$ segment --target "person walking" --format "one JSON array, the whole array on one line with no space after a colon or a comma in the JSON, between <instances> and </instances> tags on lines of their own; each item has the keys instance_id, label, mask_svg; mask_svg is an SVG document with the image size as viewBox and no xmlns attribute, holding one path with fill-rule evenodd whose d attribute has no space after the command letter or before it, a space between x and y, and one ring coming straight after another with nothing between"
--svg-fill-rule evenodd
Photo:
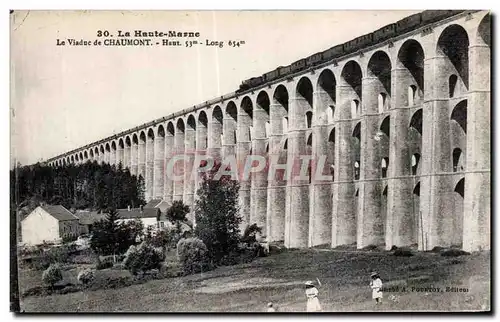
<instances>
[{"instance_id":1,"label":"person walking","mask_svg":"<svg viewBox=\"0 0 500 322\"><path fill-rule=\"evenodd\" d=\"M383 284L377 272L372 272L371 275L371 279L370 286L372 290L372 298L375 300L376 304L380 304L382 300L383 296L382 288Z\"/></svg>"},{"instance_id":2,"label":"person walking","mask_svg":"<svg viewBox=\"0 0 500 322\"><path fill-rule=\"evenodd\" d=\"M322 310L321 307L318 297L319 292L318 290L312 281L307 281L305 284L306 288L307 306L307 312L319 312ZM321 284L317 278L318 284L318 286L321 286Z\"/></svg>"},{"instance_id":3,"label":"person walking","mask_svg":"<svg viewBox=\"0 0 500 322\"><path fill-rule=\"evenodd\" d=\"M268 312L276 312L276 308L275 310L274 306L272 302L269 302L267 306L268 306L267 311Z\"/></svg>"}]
</instances>

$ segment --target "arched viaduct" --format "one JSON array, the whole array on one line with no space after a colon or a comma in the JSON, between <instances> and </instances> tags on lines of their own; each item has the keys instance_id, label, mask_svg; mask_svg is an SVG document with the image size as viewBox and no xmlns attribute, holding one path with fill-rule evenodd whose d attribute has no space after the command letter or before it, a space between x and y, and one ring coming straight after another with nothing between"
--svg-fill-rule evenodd
<instances>
[{"instance_id":1,"label":"arched viaduct","mask_svg":"<svg viewBox=\"0 0 500 322\"><path fill-rule=\"evenodd\" d=\"M313 157L313 168L319 155L327 155L322 171L333 175L333 181L320 181L278 177L269 180L265 172L253 173L249 180L241 182L240 195L241 214L245 224L256 223L263 227L269 241L284 241L287 247L336 246L356 243L359 249L371 244L382 244L386 247L418 244L418 248L428 250L436 246L460 245L467 251L490 249L490 16L487 11L464 13L409 32L282 79L278 79L240 93L233 93L99 141L48 160L54 166L91 160L116 164L120 162L134 174L144 176L147 199L182 200L189 205L193 204L197 182L188 175L193 166L195 152L216 158L234 155L239 162L249 154L278 159L281 164L305 154ZM184 179L174 182L166 177L166 164L178 153L188 156L175 165L185 169Z\"/></svg>"}]
</instances>

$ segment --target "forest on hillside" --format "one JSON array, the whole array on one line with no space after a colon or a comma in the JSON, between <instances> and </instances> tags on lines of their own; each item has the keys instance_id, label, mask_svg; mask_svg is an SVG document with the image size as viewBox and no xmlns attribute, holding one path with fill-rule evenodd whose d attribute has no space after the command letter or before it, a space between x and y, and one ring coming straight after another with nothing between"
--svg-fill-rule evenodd
<instances>
[{"instance_id":1,"label":"forest on hillside","mask_svg":"<svg viewBox=\"0 0 500 322\"><path fill-rule=\"evenodd\" d=\"M144 180L141 176L137 177L131 174L128 169L124 169L120 162L119 166L89 162L82 164L74 165L72 164L54 167L41 164L37 164L26 166L19 166L10 171L10 179L11 207L21 210L32 210L41 203L54 204L60 204L70 210L84 209L100 211L110 207L117 208L137 207L145 203L144 196Z\"/></svg>"}]
</instances>

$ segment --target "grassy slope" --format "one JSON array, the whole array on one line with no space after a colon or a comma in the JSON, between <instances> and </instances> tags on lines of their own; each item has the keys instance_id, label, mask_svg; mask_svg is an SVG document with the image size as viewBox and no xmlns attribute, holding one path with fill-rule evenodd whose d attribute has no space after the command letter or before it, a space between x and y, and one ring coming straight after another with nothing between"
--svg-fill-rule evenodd
<instances>
[{"instance_id":1,"label":"grassy slope","mask_svg":"<svg viewBox=\"0 0 500 322\"><path fill-rule=\"evenodd\" d=\"M220 268L211 272L191 276L153 281L120 289L93 291L42 297L27 297L21 304L25 312L42 311L46 312L91 311L106 312L129 311L142 312L217 311L222 312L239 311L254 312L265 311L267 302L273 301L280 311L305 311L305 301L303 281L319 277L324 286L320 288L320 301L325 311L417 310L483 310L489 308L490 288L490 262L489 253L477 254L456 258L447 258L431 253L421 253L411 257L395 257L386 252L341 252L340 251L310 250L295 250L257 260L249 264ZM384 282L384 286L403 285L423 287L428 286L441 287L452 286L469 288L469 293L425 293L421 292L391 293L385 292L382 306L374 307L369 286L369 274L370 270L378 270ZM390 294L398 295L398 302L387 299Z\"/></svg>"}]
</instances>

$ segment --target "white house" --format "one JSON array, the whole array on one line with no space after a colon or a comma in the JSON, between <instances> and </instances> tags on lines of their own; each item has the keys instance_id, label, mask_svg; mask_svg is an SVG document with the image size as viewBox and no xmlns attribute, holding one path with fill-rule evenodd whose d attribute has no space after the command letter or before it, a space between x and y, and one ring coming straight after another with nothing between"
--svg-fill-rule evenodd
<instances>
[{"instance_id":1,"label":"white house","mask_svg":"<svg viewBox=\"0 0 500 322\"><path fill-rule=\"evenodd\" d=\"M27 245L37 245L45 243L59 242L65 237L73 236L75 237L79 235L80 231L78 218L76 217L64 207L60 205L42 205L33 210L32 212L21 221L22 239L23 243Z\"/></svg>"},{"instance_id":2,"label":"white house","mask_svg":"<svg viewBox=\"0 0 500 322\"><path fill-rule=\"evenodd\" d=\"M143 224L145 229L151 226L153 228L163 228L165 220L161 213L160 209L156 208L134 208L132 209L117 209L119 217L118 222L125 222L134 220L139 219Z\"/></svg>"}]
</instances>

